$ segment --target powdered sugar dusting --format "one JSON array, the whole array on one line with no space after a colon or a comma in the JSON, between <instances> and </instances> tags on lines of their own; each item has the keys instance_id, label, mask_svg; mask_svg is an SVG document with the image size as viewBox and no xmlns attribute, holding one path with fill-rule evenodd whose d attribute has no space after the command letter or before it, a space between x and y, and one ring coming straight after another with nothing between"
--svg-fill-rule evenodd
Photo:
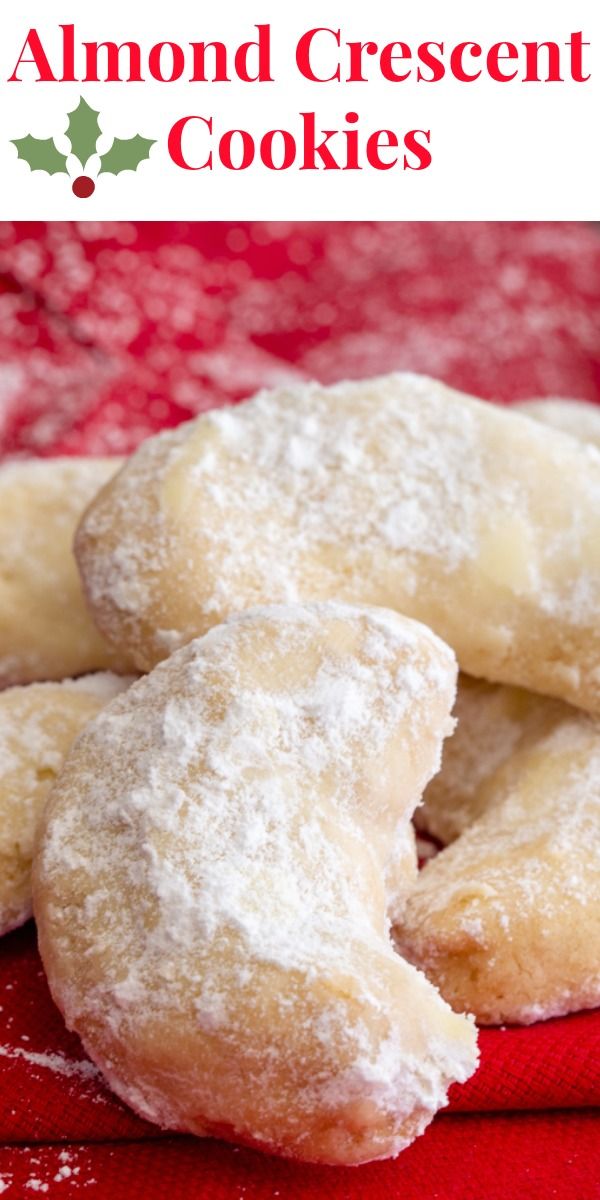
<instances>
[{"instance_id":1,"label":"powdered sugar dusting","mask_svg":"<svg viewBox=\"0 0 600 1200\"><path fill-rule=\"evenodd\" d=\"M521 402L516 407L524 414L542 423L547 424L581 440L600 448L600 406L576 400L558 397L547 397Z\"/></svg>"},{"instance_id":2,"label":"powdered sugar dusting","mask_svg":"<svg viewBox=\"0 0 600 1200\"><path fill-rule=\"evenodd\" d=\"M38 1053L18 1047L0 1046L0 1057L25 1060L31 1066L44 1069L68 1078L77 1078L85 1082L95 1081L101 1078L99 1070L88 1060L71 1060L57 1052Z\"/></svg>"},{"instance_id":3,"label":"powdered sugar dusting","mask_svg":"<svg viewBox=\"0 0 600 1200\"><path fill-rule=\"evenodd\" d=\"M59 1149L55 1146L40 1145L35 1147L19 1146L11 1147L11 1170L0 1174L0 1194L7 1193L9 1197L30 1197L62 1194L66 1195L92 1187L98 1182L93 1172L91 1157L86 1148L74 1147ZM58 1188L54 1185L65 1185Z\"/></svg>"}]
</instances>

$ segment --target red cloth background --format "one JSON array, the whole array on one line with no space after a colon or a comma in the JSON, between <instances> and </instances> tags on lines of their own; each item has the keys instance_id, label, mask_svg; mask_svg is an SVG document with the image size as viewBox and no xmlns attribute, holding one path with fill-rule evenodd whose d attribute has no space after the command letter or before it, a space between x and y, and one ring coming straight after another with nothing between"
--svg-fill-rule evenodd
<instances>
[{"instance_id":1,"label":"red cloth background","mask_svg":"<svg viewBox=\"0 0 600 1200\"><path fill-rule=\"evenodd\" d=\"M326 381L402 368L426 372L487 398L506 402L535 395L567 395L600 401L600 236L592 229L570 224L339 224L247 225L90 224L0 225L0 453L126 453L157 429L282 380L315 376ZM316 1168L281 1162L219 1143L165 1136L127 1110L105 1089L50 1001L30 925L0 943L0 1194L12 1197L88 1195L94 1198L178 1197L199 1200L290 1200L327 1195L333 1200L503 1200L514 1193L521 1200L597 1200L600 1196L600 1150L596 1109L600 1106L600 1012L579 1014L526 1028L481 1031L481 1068L465 1087L452 1089L450 1108L397 1161L352 1169Z\"/></svg>"}]
</instances>

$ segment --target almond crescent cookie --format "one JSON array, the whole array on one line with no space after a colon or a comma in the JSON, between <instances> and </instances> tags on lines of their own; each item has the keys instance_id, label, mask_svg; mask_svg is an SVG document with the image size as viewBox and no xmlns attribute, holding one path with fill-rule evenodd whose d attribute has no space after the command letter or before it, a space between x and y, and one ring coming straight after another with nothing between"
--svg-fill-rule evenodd
<instances>
[{"instance_id":1,"label":"almond crescent cookie","mask_svg":"<svg viewBox=\"0 0 600 1200\"><path fill-rule=\"evenodd\" d=\"M462 668L472 674L558 696L592 712L600 709L600 452L516 413L472 399L422 376L394 375L324 388L316 384L264 393L238 406L204 414L195 421L147 441L90 507L77 534L76 552L90 604L99 627L121 653L132 653L139 668L145 670L232 612L262 603L331 599L386 606L425 622L453 647Z\"/></svg>"},{"instance_id":2,"label":"almond crescent cookie","mask_svg":"<svg viewBox=\"0 0 600 1200\"><path fill-rule=\"evenodd\" d=\"M432 779L425 792L422 805L415 812L415 825L445 844L452 842L481 816L519 779L520 765L530 748L567 719L577 719L575 711L560 701L530 693L520 688L492 684L460 674L454 713L457 723L454 734L444 745L442 770Z\"/></svg>"},{"instance_id":3,"label":"almond crescent cookie","mask_svg":"<svg viewBox=\"0 0 600 1200\"><path fill-rule=\"evenodd\" d=\"M428 787L418 823L452 843L425 866L403 910L395 932L398 949L425 972L456 1010L473 1012L480 1023L528 1023L600 1005L600 722L561 703L514 689L487 685L462 678L456 710L458 729L447 745L442 771Z\"/></svg>"},{"instance_id":4,"label":"almond crescent cookie","mask_svg":"<svg viewBox=\"0 0 600 1200\"><path fill-rule=\"evenodd\" d=\"M96 629L85 604L72 551L73 535L84 508L116 471L122 459L60 458L43 460L17 460L0 466L0 687L43 680L60 680L66 677L111 667L118 671L131 669L124 657L113 652Z\"/></svg>"},{"instance_id":5,"label":"almond crescent cookie","mask_svg":"<svg viewBox=\"0 0 600 1200\"><path fill-rule=\"evenodd\" d=\"M34 684L9 688L0 694L0 936L25 922L31 915L31 867L35 834L49 792L70 746L85 724L106 704L132 681L107 672L58 683Z\"/></svg>"},{"instance_id":6,"label":"almond crescent cookie","mask_svg":"<svg viewBox=\"0 0 600 1200\"><path fill-rule=\"evenodd\" d=\"M438 767L441 742L450 729L456 670L452 652L427 629L391 612L333 604L263 608L234 617L177 652L115 701L86 728L70 755L48 806L35 867L34 900L41 952L54 998L115 1091L140 1114L166 1128L223 1137L303 1160L348 1164L395 1155L419 1134L446 1100L448 1084L468 1078L477 1063L476 1034L472 1021L453 1013L423 976L393 951L388 927L400 885L394 849L405 844L406 827L424 785Z\"/></svg>"}]
</instances>

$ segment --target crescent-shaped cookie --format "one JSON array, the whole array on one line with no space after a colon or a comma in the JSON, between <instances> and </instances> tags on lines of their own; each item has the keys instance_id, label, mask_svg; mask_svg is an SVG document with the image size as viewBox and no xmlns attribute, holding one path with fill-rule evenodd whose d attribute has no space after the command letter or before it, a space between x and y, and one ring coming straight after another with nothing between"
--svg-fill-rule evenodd
<instances>
[{"instance_id":1,"label":"crescent-shaped cookie","mask_svg":"<svg viewBox=\"0 0 600 1200\"><path fill-rule=\"evenodd\" d=\"M56 680L110 667L118 671L131 669L126 656L113 652L96 629L85 604L71 547L76 527L85 507L116 471L122 459L60 458L43 460L17 460L0 466L0 687L37 681Z\"/></svg>"},{"instance_id":2,"label":"crescent-shaped cookie","mask_svg":"<svg viewBox=\"0 0 600 1200\"><path fill-rule=\"evenodd\" d=\"M146 669L229 614L259 603L331 599L384 605L426 622L455 650L461 667L469 673L559 696L589 710L600 711L600 453L523 416L467 397L421 376L395 375L323 388L316 384L261 394L245 404L201 415L196 421L147 441L90 507L77 534L76 551L87 594L98 625L121 653L132 653L139 668Z\"/></svg>"},{"instance_id":3,"label":"crescent-shaped cookie","mask_svg":"<svg viewBox=\"0 0 600 1200\"><path fill-rule=\"evenodd\" d=\"M480 1023L528 1023L599 1005L600 996L600 722L561 703L511 688L491 686L462 678L456 710L457 732L447 744L442 770L427 789L418 824L452 843L425 865L404 907L395 932L398 948L430 977L454 1009L473 1012Z\"/></svg>"},{"instance_id":4,"label":"crescent-shaped cookie","mask_svg":"<svg viewBox=\"0 0 600 1200\"><path fill-rule=\"evenodd\" d=\"M395 854L423 786L437 768L455 689L454 656L429 630L391 612L332 604L256 609L234 618L183 648L116 700L88 726L71 752L48 806L35 869L34 902L42 956L55 1000L116 1092L139 1113L166 1128L225 1137L299 1159L332 1163L356 1163L396 1154L422 1130L445 1100L450 1081L466 1079L477 1063L473 1023L452 1012L425 978L393 951L388 928L399 884Z\"/></svg>"}]
</instances>

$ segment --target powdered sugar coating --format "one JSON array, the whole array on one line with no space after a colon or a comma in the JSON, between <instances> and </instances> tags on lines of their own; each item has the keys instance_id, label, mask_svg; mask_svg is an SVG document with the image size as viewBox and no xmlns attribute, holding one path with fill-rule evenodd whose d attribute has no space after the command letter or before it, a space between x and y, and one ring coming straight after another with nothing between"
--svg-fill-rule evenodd
<instances>
[{"instance_id":1,"label":"powdered sugar coating","mask_svg":"<svg viewBox=\"0 0 600 1200\"><path fill-rule=\"evenodd\" d=\"M24 923L31 915L31 866L35 834L48 793L61 768L67 750L86 722L92 719L106 703L127 687L132 679L105 672L75 680L9 688L0 694L0 935Z\"/></svg>"},{"instance_id":2,"label":"powdered sugar coating","mask_svg":"<svg viewBox=\"0 0 600 1200\"><path fill-rule=\"evenodd\" d=\"M110 667L128 669L123 657L114 654L95 628L84 601L72 551L73 534L85 508L120 465L120 459L64 458L44 460L21 460L4 463L0 468L0 686L57 679Z\"/></svg>"},{"instance_id":3,"label":"powdered sugar coating","mask_svg":"<svg viewBox=\"0 0 600 1200\"><path fill-rule=\"evenodd\" d=\"M556 397L547 397L521 402L514 406L518 411L538 421L600 448L600 406L586 401Z\"/></svg>"},{"instance_id":4,"label":"powdered sugar coating","mask_svg":"<svg viewBox=\"0 0 600 1200\"><path fill-rule=\"evenodd\" d=\"M264 393L235 408L216 411L146 443L87 513L78 533L76 551L88 596L100 627L115 646L132 651L143 670L229 614L259 603L338 598L349 602L382 604L424 621L454 647L462 667L471 673L571 699L583 708L600 709L600 638L595 617L600 601L598 550L600 543L600 453L529 420L461 395L423 376L395 375L325 388L316 384Z\"/></svg>"},{"instance_id":5,"label":"powdered sugar coating","mask_svg":"<svg viewBox=\"0 0 600 1200\"><path fill-rule=\"evenodd\" d=\"M532 1022L600 1004L600 723L554 700L463 679L459 688L457 732L448 744L440 775L428 787L420 821L440 836L457 839L424 867L399 920L396 936L402 952L426 972L454 1007L472 1012L484 1023Z\"/></svg>"},{"instance_id":6,"label":"powdered sugar coating","mask_svg":"<svg viewBox=\"0 0 600 1200\"><path fill-rule=\"evenodd\" d=\"M403 888L396 861L412 810L427 779L437 768L455 685L454 656L429 630L392 613L332 604L257 609L234 618L179 651L107 708L77 742L49 806L36 870L35 905L42 954L55 1000L114 1089L141 1114L169 1128L220 1134L304 1159L354 1163L397 1153L421 1130L444 1101L449 1081L465 1079L475 1066L475 1036L470 1024L449 1011L423 977L394 954L389 937L389 917Z\"/></svg>"}]
</instances>

